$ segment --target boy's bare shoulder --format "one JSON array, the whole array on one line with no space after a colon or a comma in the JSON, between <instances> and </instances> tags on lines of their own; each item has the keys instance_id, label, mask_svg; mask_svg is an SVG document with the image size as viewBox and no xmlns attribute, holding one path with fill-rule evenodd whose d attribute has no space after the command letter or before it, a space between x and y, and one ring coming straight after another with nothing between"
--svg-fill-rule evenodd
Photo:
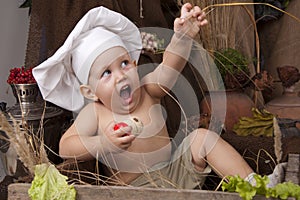
<instances>
[{"instance_id":1,"label":"boy's bare shoulder","mask_svg":"<svg viewBox=\"0 0 300 200\"><path fill-rule=\"evenodd\" d=\"M80 133L86 135L94 135L97 130L99 117L102 112L104 106L100 103L96 102L90 102L92 103L88 103L80 112L76 118L74 123L77 129L80 130Z\"/></svg>"},{"instance_id":2,"label":"boy's bare shoulder","mask_svg":"<svg viewBox=\"0 0 300 200\"><path fill-rule=\"evenodd\" d=\"M87 104L83 109L84 110L90 110L101 109L105 108L104 105L99 102L91 102Z\"/></svg>"},{"instance_id":3,"label":"boy's bare shoulder","mask_svg":"<svg viewBox=\"0 0 300 200\"><path fill-rule=\"evenodd\" d=\"M97 102L90 102L92 103L88 103L85 107L83 107L79 114L77 118L79 117L80 118L84 118L89 117L90 119L93 115L96 119L97 118L97 114L95 114L101 112L101 109L102 111L104 107L101 103Z\"/></svg>"}]
</instances>

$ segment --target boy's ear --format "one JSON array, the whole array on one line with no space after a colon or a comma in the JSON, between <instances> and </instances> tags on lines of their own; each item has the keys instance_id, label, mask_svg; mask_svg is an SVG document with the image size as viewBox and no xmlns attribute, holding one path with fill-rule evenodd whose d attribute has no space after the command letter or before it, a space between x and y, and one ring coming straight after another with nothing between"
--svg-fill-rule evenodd
<instances>
[{"instance_id":1,"label":"boy's ear","mask_svg":"<svg viewBox=\"0 0 300 200\"><path fill-rule=\"evenodd\" d=\"M86 98L94 101L98 101L98 97L95 94L90 85L80 85L80 91L82 95Z\"/></svg>"}]
</instances>

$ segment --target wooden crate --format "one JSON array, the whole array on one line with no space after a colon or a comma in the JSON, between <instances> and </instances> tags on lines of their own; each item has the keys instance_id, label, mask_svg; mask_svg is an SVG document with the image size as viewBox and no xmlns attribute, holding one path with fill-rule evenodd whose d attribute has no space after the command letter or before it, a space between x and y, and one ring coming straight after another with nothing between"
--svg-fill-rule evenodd
<instances>
[{"instance_id":1,"label":"wooden crate","mask_svg":"<svg viewBox=\"0 0 300 200\"><path fill-rule=\"evenodd\" d=\"M225 200L238 200L243 199L236 193L223 192L217 191L201 190L167 189L156 189L131 187L109 186L76 185L75 184L76 194L76 200L84 200L88 199L97 200L122 200L126 199L135 200L175 200L173 199L180 200L197 200L201 199L218 200L220 199ZM285 181L291 181L296 184L299 184L299 179L300 175L299 171L300 165L300 154L289 154L288 165L285 178ZM16 183L8 185L8 200L29 200L28 191L30 184L22 183ZM253 198L258 200L267 199L263 196L258 195Z\"/></svg>"},{"instance_id":2,"label":"wooden crate","mask_svg":"<svg viewBox=\"0 0 300 200\"><path fill-rule=\"evenodd\" d=\"M143 188L129 187L107 186L75 185L76 193L76 200L86 200L90 199L95 200L123 200L127 199L134 200L175 200L187 200L185 199L192 200L206 199L213 200L241 200L242 198L236 193L221 192L217 191L199 190L190 190L168 189L157 189ZM30 188L30 184L15 183L10 185L8 189L8 200L30 200L27 193L29 188ZM267 198L261 196L257 196L253 199L262 200Z\"/></svg>"}]
</instances>

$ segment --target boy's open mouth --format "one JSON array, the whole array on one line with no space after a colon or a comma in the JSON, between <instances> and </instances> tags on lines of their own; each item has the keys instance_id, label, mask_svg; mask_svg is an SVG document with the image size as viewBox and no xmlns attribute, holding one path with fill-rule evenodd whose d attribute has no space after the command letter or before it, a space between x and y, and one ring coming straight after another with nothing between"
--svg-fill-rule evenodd
<instances>
[{"instance_id":1,"label":"boy's open mouth","mask_svg":"<svg viewBox=\"0 0 300 200\"><path fill-rule=\"evenodd\" d=\"M131 96L131 87L128 85L126 85L122 87L120 91L120 97L125 100L130 98Z\"/></svg>"}]
</instances>

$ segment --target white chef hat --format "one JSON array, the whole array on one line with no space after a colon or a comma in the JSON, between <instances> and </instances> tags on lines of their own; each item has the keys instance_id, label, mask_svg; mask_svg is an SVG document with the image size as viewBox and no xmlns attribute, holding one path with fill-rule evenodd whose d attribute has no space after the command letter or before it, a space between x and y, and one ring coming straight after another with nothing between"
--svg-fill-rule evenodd
<instances>
[{"instance_id":1,"label":"white chef hat","mask_svg":"<svg viewBox=\"0 0 300 200\"><path fill-rule=\"evenodd\" d=\"M65 109L78 112L84 105L84 98L81 94L79 88L80 84L87 84L90 68L97 56L110 48L118 46L124 47L129 53L132 59L138 61L142 45L140 33L137 27L128 19L119 13L110 10L102 6L90 10L77 24L67 38L63 45L48 59L33 69L33 75L37 82L42 95L45 100L53 103Z\"/></svg>"}]
</instances>

